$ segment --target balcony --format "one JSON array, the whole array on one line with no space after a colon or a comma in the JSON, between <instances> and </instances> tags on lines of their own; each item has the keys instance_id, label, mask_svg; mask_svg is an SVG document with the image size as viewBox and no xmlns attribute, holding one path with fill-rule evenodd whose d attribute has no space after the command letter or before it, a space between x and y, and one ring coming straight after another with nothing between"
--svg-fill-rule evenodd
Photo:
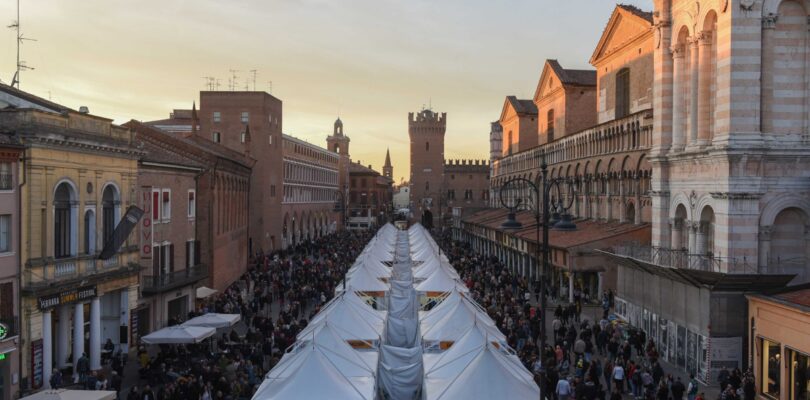
<instances>
[{"instance_id":1,"label":"balcony","mask_svg":"<svg viewBox=\"0 0 810 400\"><path fill-rule=\"evenodd\" d=\"M744 274L757 273L757 268L755 264L751 263L745 258L731 258L708 254L691 254L685 249L674 249L645 245L626 245L624 246L615 246L612 253L617 256L632 258L647 263L663 267L722 273L740 273Z\"/></svg>"},{"instance_id":2,"label":"balcony","mask_svg":"<svg viewBox=\"0 0 810 400\"><path fill-rule=\"evenodd\" d=\"M141 287L143 295L152 295L161 293L191 284L208 277L208 271L205 265L200 264L189 268L160 275L143 275L141 278Z\"/></svg>"},{"instance_id":3,"label":"balcony","mask_svg":"<svg viewBox=\"0 0 810 400\"><path fill-rule=\"evenodd\" d=\"M91 255L83 255L59 259L47 258L33 259L23 267L22 276L22 291L30 294L39 290L55 286L62 286L80 282L89 278L105 277L115 275L130 275L138 271L137 267L129 265L128 256L132 251L127 250L114 256L107 260L100 260Z\"/></svg>"}]
</instances>

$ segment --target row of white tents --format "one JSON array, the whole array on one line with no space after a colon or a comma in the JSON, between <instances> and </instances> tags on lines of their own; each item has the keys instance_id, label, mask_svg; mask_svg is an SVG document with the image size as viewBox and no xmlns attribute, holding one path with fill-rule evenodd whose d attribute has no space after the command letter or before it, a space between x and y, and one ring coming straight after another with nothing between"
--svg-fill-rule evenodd
<instances>
[{"instance_id":1,"label":"row of white tents","mask_svg":"<svg viewBox=\"0 0 810 400\"><path fill-rule=\"evenodd\" d=\"M421 225L414 225L407 231L401 231L389 224L381 228L364 249L336 291L336 295L310 322L274 368L267 374L253 399L400 399L440 399L539 398L539 390L531 374L524 368L495 323L477 303L470 299L468 290L437 244ZM417 335L416 348L390 346L393 329ZM410 298L418 310L418 320L414 328L401 326ZM429 310L421 310L425 304L438 304Z\"/></svg>"}]
</instances>

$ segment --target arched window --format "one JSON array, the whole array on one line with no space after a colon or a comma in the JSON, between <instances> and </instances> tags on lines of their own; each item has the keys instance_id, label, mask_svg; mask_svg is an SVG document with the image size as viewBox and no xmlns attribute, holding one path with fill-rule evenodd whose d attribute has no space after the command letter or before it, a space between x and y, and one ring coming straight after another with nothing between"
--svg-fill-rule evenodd
<instances>
[{"instance_id":1,"label":"arched window","mask_svg":"<svg viewBox=\"0 0 810 400\"><path fill-rule=\"evenodd\" d=\"M629 115L630 111L630 72L629 68L623 68L616 74L615 97L615 118L619 119Z\"/></svg>"},{"instance_id":2,"label":"arched window","mask_svg":"<svg viewBox=\"0 0 810 400\"><path fill-rule=\"evenodd\" d=\"M112 238L116 223L117 223L118 212L118 208L120 204L120 200L117 188L113 185L110 184L105 187L102 197L102 205L103 207L102 212L103 224L102 226L103 240L105 244Z\"/></svg>"},{"instance_id":3,"label":"arched window","mask_svg":"<svg viewBox=\"0 0 810 400\"><path fill-rule=\"evenodd\" d=\"M547 112L547 141L551 143L554 139L555 123L555 114L553 109L552 109Z\"/></svg>"},{"instance_id":4,"label":"arched window","mask_svg":"<svg viewBox=\"0 0 810 400\"><path fill-rule=\"evenodd\" d=\"M76 254L77 225L76 193L73 187L67 182L61 182L56 189L54 199L54 258L63 258L70 257Z\"/></svg>"},{"instance_id":5,"label":"arched window","mask_svg":"<svg viewBox=\"0 0 810 400\"><path fill-rule=\"evenodd\" d=\"M95 212L92 210L86 210L84 217L84 246L85 254L90 255L94 255L96 248L96 225Z\"/></svg>"}]
</instances>

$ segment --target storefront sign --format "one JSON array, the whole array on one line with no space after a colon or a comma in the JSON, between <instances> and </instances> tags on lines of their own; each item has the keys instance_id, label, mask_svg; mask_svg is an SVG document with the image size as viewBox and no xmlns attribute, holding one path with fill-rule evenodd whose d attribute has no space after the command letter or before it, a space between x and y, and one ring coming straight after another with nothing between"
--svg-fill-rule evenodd
<instances>
[{"instance_id":1,"label":"storefront sign","mask_svg":"<svg viewBox=\"0 0 810 400\"><path fill-rule=\"evenodd\" d=\"M97 285L91 285L73 289L67 290L60 293L47 296L42 296L38 298L38 303L40 310L44 310L56 307L57 306L65 304L70 304L91 299L97 296Z\"/></svg>"},{"instance_id":2,"label":"storefront sign","mask_svg":"<svg viewBox=\"0 0 810 400\"><path fill-rule=\"evenodd\" d=\"M8 336L9 330L7 325L3 323L0 323L0 340L2 340L6 338Z\"/></svg>"},{"instance_id":3,"label":"storefront sign","mask_svg":"<svg viewBox=\"0 0 810 400\"><path fill-rule=\"evenodd\" d=\"M130 311L130 329L132 341L133 345L134 344L138 343L139 338L138 333L139 326L138 325L139 321L138 317L138 313L140 309L137 308Z\"/></svg>"},{"instance_id":4,"label":"storefront sign","mask_svg":"<svg viewBox=\"0 0 810 400\"><path fill-rule=\"evenodd\" d=\"M31 389L37 389L43 386L43 339L39 339L31 342L31 351L32 355L31 360Z\"/></svg>"},{"instance_id":5,"label":"storefront sign","mask_svg":"<svg viewBox=\"0 0 810 400\"><path fill-rule=\"evenodd\" d=\"M139 222L140 229L138 234L139 236L140 260L148 260L152 259L153 233L153 212L152 191L152 187L141 187L141 207L145 214L145 217Z\"/></svg>"}]
</instances>

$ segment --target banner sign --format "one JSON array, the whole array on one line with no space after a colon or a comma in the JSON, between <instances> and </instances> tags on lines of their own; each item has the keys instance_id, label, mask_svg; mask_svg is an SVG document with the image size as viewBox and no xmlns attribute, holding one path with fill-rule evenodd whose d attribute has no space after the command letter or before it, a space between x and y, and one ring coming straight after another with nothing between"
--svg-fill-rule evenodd
<instances>
[{"instance_id":1,"label":"banner sign","mask_svg":"<svg viewBox=\"0 0 810 400\"><path fill-rule=\"evenodd\" d=\"M53 308L60 305L76 303L85 300L91 299L97 296L97 285L91 285L73 289L69 289L56 294L38 297L38 305L41 311L42 310Z\"/></svg>"},{"instance_id":2,"label":"banner sign","mask_svg":"<svg viewBox=\"0 0 810 400\"><path fill-rule=\"evenodd\" d=\"M31 389L37 389L43 386L43 339L37 339L39 340L32 341L30 346L31 350Z\"/></svg>"},{"instance_id":3,"label":"banner sign","mask_svg":"<svg viewBox=\"0 0 810 400\"><path fill-rule=\"evenodd\" d=\"M115 255L126 240L139 221L144 216L144 211L136 206L130 206L124 216L118 224L113 232L112 236L107 241L102 251L99 256L99 259L106 260Z\"/></svg>"}]
</instances>

